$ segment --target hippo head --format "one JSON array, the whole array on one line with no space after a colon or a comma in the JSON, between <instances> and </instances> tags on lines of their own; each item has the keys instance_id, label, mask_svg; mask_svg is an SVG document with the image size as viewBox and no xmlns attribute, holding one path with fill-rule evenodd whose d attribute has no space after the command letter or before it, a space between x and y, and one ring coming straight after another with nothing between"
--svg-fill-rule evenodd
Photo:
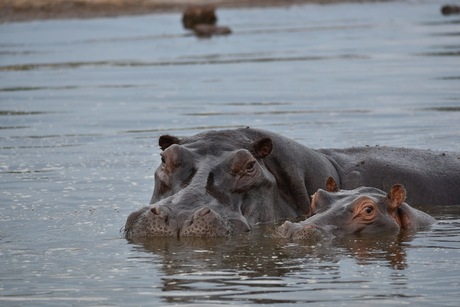
<instances>
[{"instance_id":1,"label":"hippo head","mask_svg":"<svg viewBox=\"0 0 460 307\"><path fill-rule=\"evenodd\" d=\"M269 137L261 137L254 140L234 133L219 133L210 132L179 140L181 139L168 135L159 137L159 144L162 150L161 163L155 173L155 183L153 195L149 206L132 213L128 218L125 227L126 238L157 236L219 236L250 231L255 223L280 218L285 215L292 216L298 215L291 206L284 206L279 196L276 179L264 163L264 159L272 153L273 143Z\"/></svg>"},{"instance_id":2,"label":"hippo head","mask_svg":"<svg viewBox=\"0 0 460 307\"><path fill-rule=\"evenodd\" d=\"M376 188L368 187L362 187L351 190L339 190L337 185L333 179L329 177L325 190L319 189L313 196L307 219L299 223L286 222L275 231L281 237L303 240L308 240L327 237L335 237L348 234L361 234L393 233L403 229L414 229L432 224L435 220L430 216L412 207L405 203L406 193L404 186L397 184L393 185L388 193Z\"/></svg>"}]
</instances>

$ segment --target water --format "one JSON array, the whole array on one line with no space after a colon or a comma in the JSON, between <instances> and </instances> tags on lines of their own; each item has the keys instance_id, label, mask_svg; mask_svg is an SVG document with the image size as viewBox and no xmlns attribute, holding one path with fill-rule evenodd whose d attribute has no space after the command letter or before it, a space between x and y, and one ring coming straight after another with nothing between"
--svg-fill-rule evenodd
<instances>
[{"instance_id":1,"label":"water","mask_svg":"<svg viewBox=\"0 0 460 307\"><path fill-rule=\"evenodd\" d=\"M439 13L440 1L412 1L369 4L308 5L283 8L217 10L221 25L231 26L234 35L199 40L181 29L180 14L170 14L85 20L38 21L0 25L0 305L5 306L84 306L265 304L270 305L388 305L403 304L456 306L460 298L460 207L424 208L441 221L430 230L396 237L370 238L355 237L314 246L267 238L264 224L248 236L214 239L183 239L161 238L145 242L128 242L119 234L128 214L149 201L153 184L153 173L160 160L157 139L161 134L191 135L205 130L249 126L276 131L313 148L382 145L460 151L460 71L459 17L444 17Z\"/></svg>"}]
</instances>

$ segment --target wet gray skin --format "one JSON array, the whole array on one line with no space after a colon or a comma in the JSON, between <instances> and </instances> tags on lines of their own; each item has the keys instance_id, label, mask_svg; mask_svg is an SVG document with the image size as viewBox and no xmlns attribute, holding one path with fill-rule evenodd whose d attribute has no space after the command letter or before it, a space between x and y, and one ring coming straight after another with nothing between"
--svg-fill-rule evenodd
<instances>
[{"instance_id":1,"label":"wet gray skin","mask_svg":"<svg viewBox=\"0 0 460 307\"><path fill-rule=\"evenodd\" d=\"M321 239L338 237L350 234L390 234L405 230L413 231L433 224L437 221L429 215L412 207L405 203L406 193L405 187L397 183L391 187L388 193L376 188L368 187L361 187L351 190L338 190L337 186L333 180L328 180L328 185L326 190L319 189L313 196L308 218L302 222L296 223L286 222L275 230L276 236L298 240L317 241ZM329 185L330 181L334 183Z\"/></svg>"},{"instance_id":2,"label":"wet gray skin","mask_svg":"<svg viewBox=\"0 0 460 307\"><path fill-rule=\"evenodd\" d=\"M313 150L283 136L263 130L246 128L232 130L210 131L181 139L168 135L159 137L159 144L162 150L161 163L155 173L155 188L149 205L129 215L124 230L126 238L158 236L218 236L248 232L256 223L291 220L305 216L310 210L310 195L324 186L328 177L332 177L344 189L352 189L365 185L388 191L394 182L400 182L411 191L407 202L416 205L460 205L460 165L459 154L432 151L385 147Z\"/></svg>"},{"instance_id":3,"label":"wet gray skin","mask_svg":"<svg viewBox=\"0 0 460 307\"><path fill-rule=\"evenodd\" d=\"M223 131L211 131L180 140L168 135L160 137L159 144L163 151L161 155L162 162L155 172L155 186L150 206L143 208L129 215L125 227L125 233L127 238L157 236L219 236L250 231L253 225L259 222L290 219L304 215L310 203L308 191L315 191L325 181L328 175L336 173L334 168L325 157L287 138L267 132L253 129L239 129ZM306 177L313 174L312 180Z\"/></svg>"}]
</instances>

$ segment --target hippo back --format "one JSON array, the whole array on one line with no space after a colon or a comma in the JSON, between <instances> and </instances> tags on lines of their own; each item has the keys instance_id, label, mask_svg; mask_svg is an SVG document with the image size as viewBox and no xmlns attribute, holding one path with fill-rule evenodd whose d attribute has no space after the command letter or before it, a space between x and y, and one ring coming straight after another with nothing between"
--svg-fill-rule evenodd
<instances>
[{"instance_id":1,"label":"hippo back","mask_svg":"<svg viewBox=\"0 0 460 307\"><path fill-rule=\"evenodd\" d=\"M386 191L396 182L404 185L410 192L407 200L412 206L446 205L460 205L460 154L453 152L441 152L437 151L387 147L383 146L341 149L325 149L319 150L331 159L339 172L341 189L352 189L362 186L372 186Z\"/></svg>"}]
</instances>

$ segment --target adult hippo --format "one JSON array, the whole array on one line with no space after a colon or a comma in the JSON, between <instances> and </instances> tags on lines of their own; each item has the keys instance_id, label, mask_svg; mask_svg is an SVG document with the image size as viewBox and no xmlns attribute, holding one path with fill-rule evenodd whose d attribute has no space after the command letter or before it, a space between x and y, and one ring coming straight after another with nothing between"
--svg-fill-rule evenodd
<instances>
[{"instance_id":1,"label":"adult hippo","mask_svg":"<svg viewBox=\"0 0 460 307\"><path fill-rule=\"evenodd\" d=\"M374 187L361 187L351 190L339 190L337 185L333 179L329 177L326 190L319 189L313 196L307 220L297 223L287 221L275 230L276 236L298 240L318 241L319 239L337 237L349 234L383 234L399 232L401 230L415 230L432 225L436 220L427 214L410 206L406 203L406 190L402 184L395 184L390 188L388 193Z\"/></svg>"},{"instance_id":2,"label":"adult hippo","mask_svg":"<svg viewBox=\"0 0 460 307\"><path fill-rule=\"evenodd\" d=\"M267 131L246 128L237 130L210 131L181 139L168 135L159 137L159 144L162 150L161 157L162 162L155 172L155 184L150 206L142 208L129 216L125 226L125 233L128 238L164 235L169 236L217 236L250 231L252 226L259 222L290 219L303 216L308 209L310 201L309 192L317 190L330 175L339 180L338 174L326 156L287 138Z\"/></svg>"},{"instance_id":3,"label":"adult hippo","mask_svg":"<svg viewBox=\"0 0 460 307\"><path fill-rule=\"evenodd\" d=\"M162 150L162 162L155 172L155 188L149 205L129 215L124 229L126 237L171 236L217 236L250 231L252 226L259 222L294 219L303 216L308 212L310 204L309 194L323 187L329 175L345 189L351 189L365 185L388 190L393 182L401 182L412 192L408 200L412 204L435 204L451 205L460 203L460 164L459 155L425 150L414 150L384 147L313 150L285 137L266 131L248 128L231 130L210 131L181 139L168 135L159 137L159 144Z\"/></svg>"}]
</instances>

